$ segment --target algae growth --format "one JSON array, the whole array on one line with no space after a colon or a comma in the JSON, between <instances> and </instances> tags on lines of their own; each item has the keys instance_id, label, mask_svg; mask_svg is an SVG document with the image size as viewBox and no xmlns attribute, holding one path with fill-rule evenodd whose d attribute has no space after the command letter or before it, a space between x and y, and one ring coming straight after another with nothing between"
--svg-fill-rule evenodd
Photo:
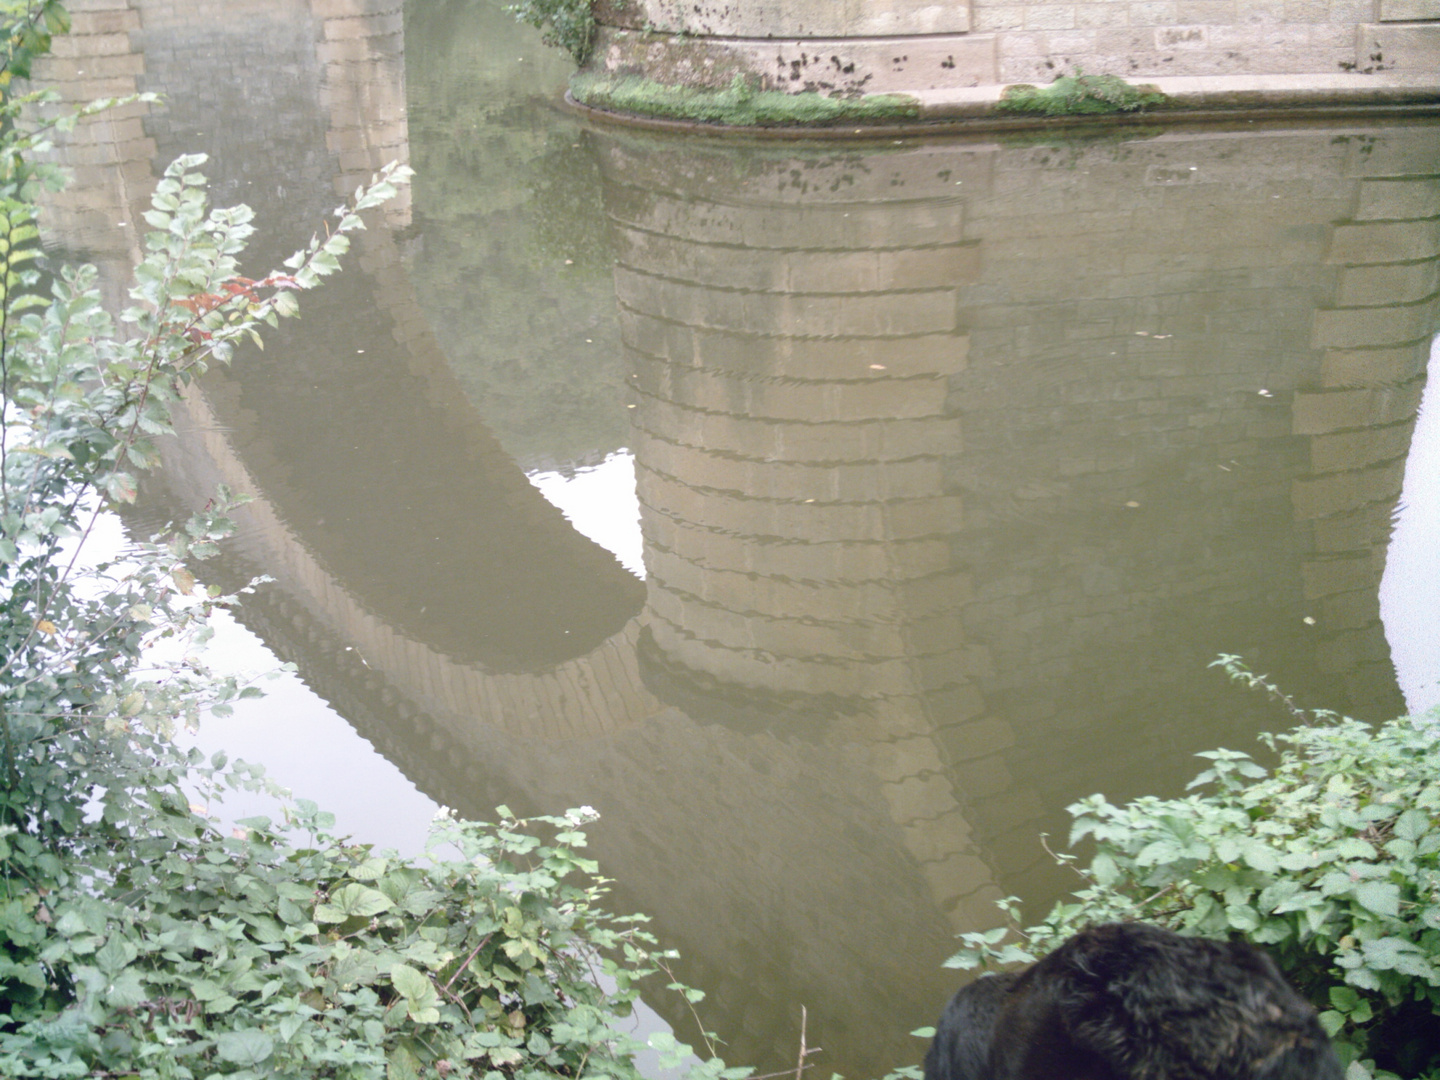
<instances>
[{"instance_id":1,"label":"algae growth","mask_svg":"<svg viewBox=\"0 0 1440 1080\"><path fill-rule=\"evenodd\" d=\"M1136 86L1115 75L1087 75L1078 72L1074 75L1061 76L1044 89L1028 84L1008 85L995 107L997 112L1020 112L1059 116L1087 115L1138 111L1167 104L1171 100L1155 86L1148 84Z\"/></svg>"},{"instance_id":2,"label":"algae growth","mask_svg":"<svg viewBox=\"0 0 1440 1080\"><path fill-rule=\"evenodd\" d=\"M738 76L723 90L708 90L662 84L636 76L583 73L576 75L570 85L571 96L582 105L651 117L736 126L807 126L859 122L875 122L916 119L919 115L919 102L906 95L871 95L860 97L828 97L812 92L794 94L761 90L744 76Z\"/></svg>"}]
</instances>

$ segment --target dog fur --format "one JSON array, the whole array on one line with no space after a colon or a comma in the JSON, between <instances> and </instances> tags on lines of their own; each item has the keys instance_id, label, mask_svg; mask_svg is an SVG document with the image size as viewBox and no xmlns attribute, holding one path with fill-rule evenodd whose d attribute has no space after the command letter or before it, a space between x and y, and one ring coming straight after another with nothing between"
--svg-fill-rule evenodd
<instances>
[{"instance_id":1,"label":"dog fur","mask_svg":"<svg viewBox=\"0 0 1440 1080\"><path fill-rule=\"evenodd\" d=\"M1343 1072L1312 1007L1287 984L1269 956L1249 944L1189 938L1144 923L1116 924L1086 929L1024 972L984 976L959 990L946 1007L925 1060L924 1080L1342 1080Z\"/></svg>"}]
</instances>

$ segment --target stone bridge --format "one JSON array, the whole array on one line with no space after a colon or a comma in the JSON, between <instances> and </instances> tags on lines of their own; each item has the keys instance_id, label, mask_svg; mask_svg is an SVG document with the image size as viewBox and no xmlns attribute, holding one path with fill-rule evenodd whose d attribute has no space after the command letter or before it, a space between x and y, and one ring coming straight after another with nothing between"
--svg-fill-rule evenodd
<instances>
[{"instance_id":1,"label":"stone bridge","mask_svg":"<svg viewBox=\"0 0 1440 1080\"><path fill-rule=\"evenodd\" d=\"M751 0L747 2L675 0L598 0L599 35L589 69L700 89L723 89L738 77L766 90L845 97L905 92L939 119L968 103L992 103L1004 83L1046 84L1063 74L1106 74L1160 85L1168 92L1214 107L1344 100L1399 101L1406 89L1421 89L1432 108L1440 88L1440 2L1433 0L1005 0Z\"/></svg>"}]
</instances>

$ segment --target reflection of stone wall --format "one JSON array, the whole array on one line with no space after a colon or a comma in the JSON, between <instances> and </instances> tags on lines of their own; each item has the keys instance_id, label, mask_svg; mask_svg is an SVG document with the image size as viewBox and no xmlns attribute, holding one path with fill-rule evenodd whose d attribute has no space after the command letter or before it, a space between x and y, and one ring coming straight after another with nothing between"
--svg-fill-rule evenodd
<instances>
[{"instance_id":1,"label":"reflection of stone wall","mask_svg":"<svg viewBox=\"0 0 1440 1080\"><path fill-rule=\"evenodd\" d=\"M152 106L138 103L112 109L79 123L54 156L71 171L73 181L65 190L45 196L46 244L63 244L68 254L81 253L100 268L107 310L118 311L127 301L120 288L139 256L144 224L135 220L136 211L146 208L155 182L150 169L155 146L144 127ZM67 5L72 17L72 33L54 39L52 55L39 59L34 66L35 84L56 90L66 110L93 99L131 96L143 88L144 59L132 42L141 20L126 0L79 0Z\"/></svg>"},{"instance_id":2,"label":"reflection of stone wall","mask_svg":"<svg viewBox=\"0 0 1440 1080\"><path fill-rule=\"evenodd\" d=\"M1312 337L1345 287L1333 254L1366 187L1353 163L1387 158L1392 147L1423 147L1399 129L1373 143L1299 133L1236 142L1200 135L1067 151L1038 148L997 154L994 189L974 201L967 236L981 241L986 275L960 302L971 337L970 366L952 384L967 439L951 479L967 497L967 528L955 537L955 557L983 584L965 614L965 628L991 648L995 674L982 683L991 707L1024 734L1010 757L1015 772L1049 794L1048 828L1063 830L1062 801L1102 787L1115 796L1171 788L1195 769L1185 754L1217 742L1247 747L1256 724L1284 722L1202 669L1219 652L1239 652L1312 703L1377 716L1403 711L1374 615L1388 515L1393 508L1418 390L1413 384L1378 392L1390 408L1344 422L1356 454L1391 464L1338 479L1382 527L1346 541L1348 588L1367 595L1372 637L1364 654L1336 652L1340 612L1316 606L1318 569L1309 519L1342 507L1319 508L1313 456L1310 390L1335 377ZM1422 304L1348 314L1371 321L1349 342L1370 349L1434 330L1433 307ZM1430 225L1393 226L1374 261L1418 257ZM976 826L999 828L1004 818L976 806ZM1418 193L1434 166L1409 162Z\"/></svg>"},{"instance_id":3,"label":"reflection of stone wall","mask_svg":"<svg viewBox=\"0 0 1440 1080\"><path fill-rule=\"evenodd\" d=\"M357 266L304 299L305 318L269 336L267 351L210 374L187 404L189 425L153 503L181 511L204 500L220 480L253 494L225 570L233 583L263 570L278 579L266 596L240 614L431 794L480 817L500 802L543 812L588 802L605 813L593 847L604 868L621 879L616 905L653 912L661 938L686 950L681 976L712 991L707 1023L726 1032L735 1055L752 1059L793 1044L800 1003L810 1007L811 1033L828 1042L833 1061L881 1071L911 1048L904 1031L925 1021L949 978L938 967L951 928L878 786L871 752L862 747L820 747L771 732L739 733L660 709L638 672L642 585L562 521L488 435L457 387L423 315L391 232L375 227L356 239ZM149 86L169 92L175 105L151 121L157 169L174 152L207 148L218 199L251 201L267 226L259 259L270 263L299 228L307 235L329 202L329 179L357 166L340 158L351 98L333 86L354 72L323 49L322 24L302 11L277 12L234 49L233 65L208 69L226 50L201 31L220 9L154 11L143 28ZM221 129L194 82L211 78L215 97L232 97L243 121ZM873 986L873 1008L853 1016L856 985ZM914 772L902 755L891 755L881 768ZM931 850L950 842L948 827L932 831ZM923 793L896 785L896 796L916 802Z\"/></svg>"},{"instance_id":4,"label":"reflection of stone wall","mask_svg":"<svg viewBox=\"0 0 1440 1080\"><path fill-rule=\"evenodd\" d=\"M331 120L325 143L335 156L340 170L333 179L335 193L346 196L391 160L408 160L408 125L406 109L403 18L403 4L398 0L321 0L310 5L317 16L321 16L321 40L315 52L325 66L322 102ZM387 224L397 229L409 224L411 190L406 186L383 210Z\"/></svg>"},{"instance_id":5,"label":"reflection of stone wall","mask_svg":"<svg viewBox=\"0 0 1440 1080\"><path fill-rule=\"evenodd\" d=\"M989 719L971 678L987 660L967 643L956 614L974 586L950 561L947 537L962 526L960 500L945 490L945 460L961 450L961 428L945 406L949 378L965 368L968 341L956 321L957 290L979 275L978 249L965 242L957 184L984 182L984 159L958 170L944 152L798 162L761 156L720 186L705 161L673 148L633 148L617 140L604 147L607 200L619 247L616 286L631 363L651 634L678 677L702 688L681 699L692 715L724 720L739 687L748 708L768 698L776 726L828 729L838 714L853 716L854 737L867 745L887 803L939 904L965 926L993 917L993 873L979 856L951 786L958 781L967 792L1010 785L993 751L1009 737ZM945 732L966 749L947 777Z\"/></svg>"},{"instance_id":6,"label":"reflection of stone wall","mask_svg":"<svg viewBox=\"0 0 1440 1080\"><path fill-rule=\"evenodd\" d=\"M1410 150L1358 138L1351 144L1343 172L1356 180L1353 208L1333 231L1325 262L1338 268L1333 304L1315 312L1312 342L1323 353L1318 380L1294 401L1293 430L1310 438L1310 473L1294 482L1295 515L1313 529L1313 553L1303 566L1305 596L1315 602L1322 631L1318 658L1321 669L1344 677L1353 698L1365 700L1394 685L1375 584L1383 571L1392 513L1403 482L1405 461L1437 318L1437 296L1440 292L1440 181L1434 179L1440 152Z\"/></svg>"},{"instance_id":7,"label":"reflection of stone wall","mask_svg":"<svg viewBox=\"0 0 1440 1080\"><path fill-rule=\"evenodd\" d=\"M1378 139L1291 134L1246 140L1200 135L1066 149L925 148L878 155L740 155L661 143L606 141L607 206L621 248L616 286L631 363L652 637L666 669L655 690L696 716L737 725L790 725L866 740L895 818L941 901L970 921L993 875L1037 898L1056 886L1034 832L1064 830L1063 805L1100 786L1117 795L1175 788L1194 771L1186 754L1282 721L1205 669L1219 651L1241 652L1316 704L1384 715L1401 709L1375 611L1385 536L1417 400L1418 343L1434 327L1434 208L1425 162L1393 163L1404 129ZM1312 442L1321 401L1308 391L1334 385L1332 439ZM1350 392L1362 362L1404 385Z\"/></svg>"}]
</instances>

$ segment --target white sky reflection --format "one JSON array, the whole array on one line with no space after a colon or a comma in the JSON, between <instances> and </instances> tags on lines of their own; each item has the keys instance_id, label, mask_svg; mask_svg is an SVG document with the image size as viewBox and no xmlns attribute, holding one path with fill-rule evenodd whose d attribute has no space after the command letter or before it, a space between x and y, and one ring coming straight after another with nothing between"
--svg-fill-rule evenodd
<instances>
[{"instance_id":1,"label":"white sky reflection","mask_svg":"<svg viewBox=\"0 0 1440 1080\"><path fill-rule=\"evenodd\" d=\"M556 471L529 473L529 480L551 504L558 508L580 533L612 553L623 566L642 581L645 577L643 550L633 453L624 448L607 457L600 465L577 469L569 476Z\"/></svg>"},{"instance_id":2,"label":"white sky reflection","mask_svg":"<svg viewBox=\"0 0 1440 1080\"><path fill-rule=\"evenodd\" d=\"M1432 378L1424 394L1408 457L1397 524L1390 544L1380 590L1381 616L1399 683L1410 712L1414 715L1440 705L1440 379ZM1436 339L1429 362L1432 374L1440 374L1440 338Z\"/></svg>"}]
</instances>

